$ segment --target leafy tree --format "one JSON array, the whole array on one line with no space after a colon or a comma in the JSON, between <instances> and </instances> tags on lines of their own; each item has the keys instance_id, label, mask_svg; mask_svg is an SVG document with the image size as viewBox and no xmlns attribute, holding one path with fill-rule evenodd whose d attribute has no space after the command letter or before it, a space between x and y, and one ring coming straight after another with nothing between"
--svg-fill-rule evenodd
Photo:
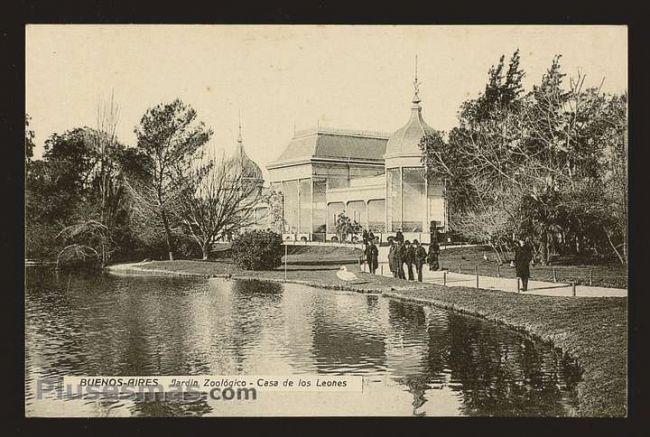
<instances>
[{"instance_id":1,"label":"leafy tree","mask_svg":"<svg viewBox=\"0 0 650 437\"><path fill-rule=\"evenodd\" d=\"M284 217L284 196L282 192L275 189L276 188L270 187L268 194L268 204L270 209L269 212L272 229L280 234L284 232L286 221Z\"/></svg>"},{"instance_id":2,"label":"leafy tree","mask_svg":"<svg viewBox=\"0 0 650 437\"><path fill-rule=\"evenodd\" d=\"M211 137L212 131L196 120L196 111L176 98L173 102L160 104L147 110L135 130L137 138L137 146L147 158L149 165L141 169L146 174L141 179L130 182L131 191L136 200L134 206L153 212L160 218L165 234L169 259L174 259L173 215L181 188L178 183L183 176L189 174L195 154Z\"/></svg>"},{"instance_id":3,"label":"leafy tree","mask_svg":"<svg viewBox=\"0 0 650 437\"><path fill-rule=\"evenodd\" d=\"M476 99L463 103L459 112L459 125L450 132L446 140L440 132L426 136L420 144L429 177L444 177L446 182L451 228L470 238L489 242L497 252L515 236L530 237L539 249L544 262L549 262L551 246L559 244L565 249L578 251L588 247L596 253L602 253L608 248L625 262L627 211L627 130L626 102L624 97L605 95L597 89L583 90L584 75L570 79L567 88L560 65L560 56L556 56L539 83L529 93L523 93L519 54L515 51L504 76L504 57L490 70L485 92ZM615 214L609 205L617 205Z\"/></svg>"},{"instance_id":4,"label":"leafy tree","mask_svg":"<svg viewBox=\"0 0 650 437\"><path fill-rule=\"evenodd\" d=\"M341 241L344 241L347 235L359 234L362 230L362 226L357 222L349 217L343 212L337 216L336 223L336 230L339 235Z\"/></svg>"},{"instance_id":5,"label":"leafy tree","mask_svg":"<svg viewBox=\"0 0 650 437\"><path fill-rule=\"evenodd\" d=\"M120 144L104 123L98 122L98 127L103 129L78 128L59 134L53 134L46 141L43 159L31 160L27 163L26 180L26 247L28 256L37 257L55 256L65 246L78 246L78 250L67 250L65 258L85 253L99 252L100 265L105 264L112 253L120 250L124 253L134 248L135 240L132 229L129 199L125 194L123 181L125 173L135 173L137 168L145 165L142 156ZM86 233L83 229L92 230L96 235L101 229L102 239L91 239L98 246L85 247L89 239L85 238Z\"/></svg>"},{"instance_id":6,"label":"leafy tree","mask_svg":"<svg viewBox=\"0 0 650 437\"><path fill-rule=\"evenodd\" d=\"M27 113L25 116L25 161L26 163L32 159L33 155L33 150L35 146L34 141L35 133L30 127L30 122L31 118Z\"/></svg>"}]
</instances>

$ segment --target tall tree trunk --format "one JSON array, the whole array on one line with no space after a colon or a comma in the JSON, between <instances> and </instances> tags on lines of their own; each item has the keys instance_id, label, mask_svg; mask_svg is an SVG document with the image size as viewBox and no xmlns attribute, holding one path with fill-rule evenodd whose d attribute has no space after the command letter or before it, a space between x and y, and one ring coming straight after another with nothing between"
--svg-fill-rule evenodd
<instances>
[{"instance_id":1,"label":"tall tree trunk","mask_svg":"<svg viewBox=\"0 0 650 437\"><path fill-rule=\"evenodd\" d=\"M201 244L202 254L202 259L204 260L208 260L209 252L209 242L208 244L207 242L202 245Z\"/></svg>"},{"instance_id":2,"label":"tall tree trunk","mask_svg":"<svg viewBox=\"0 0 650 437\"><path fill-rule=\"evenodd\" d=\"M501 255L499 252L498 248L493 242L489 242L490 247L491 246L495 253L497 258L497 261L500 265L502 262Z\"/></svg>"},{"instance_id":3,"label":"tall tree trunk","mask_svg":"<svg viewBox=\"0 0 650 437\"><path fill-rule=\"evenodd\" d=\"M174 260L173 238L169 224L167 216L163 208L160 212L164 227L166 235L166 242L168 250L169 260Z\"/></svg>"}]
</instances>

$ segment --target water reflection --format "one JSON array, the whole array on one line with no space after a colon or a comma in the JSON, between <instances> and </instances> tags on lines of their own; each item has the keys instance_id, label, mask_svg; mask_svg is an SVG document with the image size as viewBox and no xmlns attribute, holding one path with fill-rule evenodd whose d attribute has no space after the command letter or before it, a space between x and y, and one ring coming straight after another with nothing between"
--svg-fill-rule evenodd
<instances>
[{"instance_id":1,"label":"water reflection","mask_svg":"<svg viewBox=\"0 0 650 437\"><path fill-rule=\"evenodd\" d=\"M194 415L303 414L318 412L325 414L502 415L573 415L577 374L553 349L494 324L434 308L400 302L376 296L316 289L293 284L177 278L136 278L107 276L66 276L29 269L27 277L26 308L26 408L29 414L100 416L131 415L158 416ZM70 402L34 399L38 378L72 375L298 374L302 373L357 374L367 377L363 394L286 393L249 404L234 404L202 399L187 399L176 402L161 402L154 396L135 402L128 400Z\"/></svg>"}]
</instances>

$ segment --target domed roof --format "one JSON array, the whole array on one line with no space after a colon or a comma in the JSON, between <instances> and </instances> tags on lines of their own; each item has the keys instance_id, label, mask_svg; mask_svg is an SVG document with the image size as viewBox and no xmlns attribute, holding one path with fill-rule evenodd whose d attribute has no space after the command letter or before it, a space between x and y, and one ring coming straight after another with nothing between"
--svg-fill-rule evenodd
<instances>
[{"instance_id":1,"label":"domed roof","mask_svg":"<svg viewBox=\"0 0 650 437\"><path fill-rule=\"evenodd\" d=\"M241 142L239 142L238 146L238 150L235 158L238 162L242 169L243 177L246 179L254 179L262 181L264 179L262 171L260 167L247 155Z\"/></svg>"},{"instance_id":2,"label":"domed roof","mask_svg":"<svg viewBox=\"0 0 650 437\"><path fill-rule=\"evenodd\" d=\"M419 144L421 139L426 135L435 132L423 119L421 113L422 107L419 105L420 101L416 93L412 102L411 115L409 120L406 125L399 129L391 135L388 141L384 158L415 156L421 156L422 154Z\"/></svg>"},{"instance_id":3,"label":"domed roof","mask_svg":"<svg viewBox=\"0 0 650 437\"><path fill-rule=\"evenodd\" d=\"M237 150L235 155L232 159L242 170L243 179L252 180L259 183L263 183L264 177L261 168L245 153L241 131L241 120L239 123L239 130L237 140Z\"/></svg>"}]
</instances>

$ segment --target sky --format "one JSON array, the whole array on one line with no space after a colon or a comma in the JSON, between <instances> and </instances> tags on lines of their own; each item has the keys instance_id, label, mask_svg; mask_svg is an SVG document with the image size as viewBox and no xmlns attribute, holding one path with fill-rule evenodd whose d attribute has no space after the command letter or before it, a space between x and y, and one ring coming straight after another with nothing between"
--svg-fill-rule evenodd
<instances>
[{"instance_id":1,"label":"sky","mask_svg":"<svg viewBox=\"0 0 650 437\"><path fill-rule=\"evenodd\" d=\"M52 134L83 126L95 127L98 102L112 94L121 108L117 136L126 145L136 145L134 130L147 108L179 98L196 109L199 119L215 132L208 147L215 153L234 153L239 113L246 152L263 168L280 155L295 131L318 126L392 133L407 122L411 104L416 54L424 119L435 129L447 131L456 125L459 105L484 90L488 69L504 54L508 58L519 47L526 90L538 83L556 54L562 54L561 65L568 77L586 73L585 86L601 86L604 92L619 93L627 90L627 28L623 26L274 26L217 25L28 25L26 31L26 109L31 118L30 127L35 131L36 157L42 154L44 141Z\"/></svg>"}]
</instances>

